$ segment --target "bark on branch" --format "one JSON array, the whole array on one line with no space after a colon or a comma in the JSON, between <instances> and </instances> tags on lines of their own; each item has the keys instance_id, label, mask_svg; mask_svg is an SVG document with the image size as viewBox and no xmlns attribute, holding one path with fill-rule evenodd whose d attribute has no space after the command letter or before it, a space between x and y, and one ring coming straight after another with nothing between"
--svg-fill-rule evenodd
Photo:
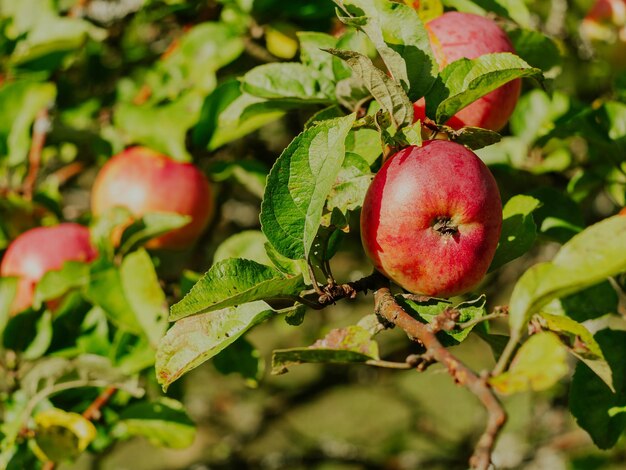
<instances>
[{"instance_id":1,"label":"bark on branch","mask_svg":"<svg viewBox=\"0 0 626 470\"><path fill-rule=\"evenodd\" d=\"M421 323L402 309L395 300L388 287L384 286L378 288L375 292L376 313L390 323L404 330L410 338L423 344L431 358L445 365L449 373L457 383L464 386L476 395L486 409L488 416L487 425L475 448L474 453L470 460L471 467L480 470L487 470L491 463L491 456L497 437L507 418L505 411L493 391L487 383L485 378L480 377L462 363L443 346L436 337L437 329L428 324Z\"/></svg>"}]
</instances>

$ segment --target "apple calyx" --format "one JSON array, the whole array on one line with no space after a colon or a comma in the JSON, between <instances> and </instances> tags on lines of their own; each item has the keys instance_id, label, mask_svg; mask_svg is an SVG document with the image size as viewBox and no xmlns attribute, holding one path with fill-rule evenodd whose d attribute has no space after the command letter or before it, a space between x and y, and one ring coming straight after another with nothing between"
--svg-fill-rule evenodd
<instances>
[{"instance_id":1,"label":"apple calyx","mask_svg":"<svg viewBox=\"0 0 626 470\"><path fill-rule=\"evenodd\" d=\"M447 216L439 216L434 219L432 227L435 231L439 233L443 236L453 236L459 232L458 225L452 222L451 217Z\"/></svg>"}]
</instances>

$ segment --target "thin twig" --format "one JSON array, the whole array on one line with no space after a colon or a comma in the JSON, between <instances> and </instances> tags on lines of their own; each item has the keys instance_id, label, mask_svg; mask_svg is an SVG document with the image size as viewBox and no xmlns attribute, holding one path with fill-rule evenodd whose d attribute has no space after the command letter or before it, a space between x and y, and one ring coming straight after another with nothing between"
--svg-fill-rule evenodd
<instances>
[{"instance_id":1,"label":"thin twig","mask_svg":"<svg viewBox=\"0 0 626 470\"><path fill-rule=\"evenodd\" d=\"M470 460L471 467L480 470L487 470L491 462L491 455L498 435L507 418L504 409L484 378L478 376L441 345L430 325L419 322L402 309L396 302L387 285L379 288L375 292L376 312L388 321L404 330L410 338L421 343L427 349L427 353L436 361L441 363L447 367L449 373L459 384L464 386L474 393L484 406L488 414L487 425L475 448L474 453Z\"/></svg>"},{"instance_id":2,"label":"thin twig","mask_svg":"<svg viewBox=\"0 0 626 470\"><path fill-rule=\"evenodd\" d=\"M105 406L118 389L114 386L109 386L103 390L82 414L85 419L92 421L100 419L101 414L100 410Z\"/></svg>"},{"instance_id":3,"label":"thin twig","mask_svg":"<svg viewBox=\"0 0 626 470\"><path fill-rule=\"evenodd\" d=\"M500 318L504 318L508 316L508 313L500 312L497 311L490 314L480 317L478 317L468 321L456 324L457 328L464 329L472 327L480 323L487 321L495 320Z\"/></svg>"},{"instance_id":4,"label":"thin twig","mask_svg":"<svg viewBox=\"0 0 626 470\"><path fill-rule=\"evenodd\" d=\"M516 349L518 343L519 335L511 334L507 343L494 368L492 371L492 375L495 376L500 375L506 368L512 356Z\"/></svg>"},{"instance_id":5,"label":"thin twig","mask_svg":"<svg viewBox=\"0 0 626 470\"><path fill-rule=\"evenodd\" d=\"M48 108L44 106L37 114L33 127L33 132L31 145L28 157L29 163L28 171L23 184L23 190L24 198L28 200L32 200L35 185L41 162L41 154L45 144L46 136L50 126Z\"/></svg>"}]
</instances>

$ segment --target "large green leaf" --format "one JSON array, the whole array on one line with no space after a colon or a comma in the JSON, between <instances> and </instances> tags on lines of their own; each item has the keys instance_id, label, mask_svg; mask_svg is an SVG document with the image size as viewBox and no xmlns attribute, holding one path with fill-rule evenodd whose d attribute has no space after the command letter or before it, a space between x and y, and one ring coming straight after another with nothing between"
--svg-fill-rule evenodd
<instances>
[{"instance_id":1,"label":"large green leaf","mask_svg":"<svg viewBox=\"0 0 626 470\"><path fill-rule=\"evenodd\" d=\"M352 19L356 25L366 33L376 47L393 78L399 82L412 101L416 100L425 95L435 81L439 69L431 49L428 34L416 11L412 8L406 5L385 0L334 0ZM341 18L349 22L350 18Z\"/></svg>"},{"instance_id":2,"label":"large green leaf","mask_svg":"<svg viewBox=\"0 0 626 470\"><path fill-rule=\"evenodd\" d=\"M172 399L163 397L156 401L135 403L124 409L111 432L118 438L127 438L135 436L141 436L147 438L152 445L177 449L185 448L191 445L195 439L196 429L194 422L190 419L181 403Z\"/></svg>"},{"instance_id":3,"label":"large green leaf","mask_svg":"<svg viewBox=\"0 0 626 470\"><path fill-rule=\"evenodd\" d=\"M295 138L277 160L269 174L260 218L263 231L269 241L280 254L292 259L307 258L320 224L326 200L339 173L345 157L345 139L355 119L354 114L346 117L325 121L306 130Z\"/></svg>"},{"instance_id":4,"label":"large green leaf","mask_svg":"<svg viewBox=\"0 0 626 470\"><path fill-rule=\"evenodd\" d=\"M399 83L388 76L381 70L377 68L367 56L353 51L344 51L336 49L330 49L329 52L345 61L381 106L383 110L388 112L397 127L403 127L408 126L413 123L414 112L413 105Z\"/></svg>"},{"instance_id":5,"label":"large green leaf","mask_svg":"<svg viewBox=\"0 0 626 470\"><path fill-rule=\"evenodd\" d=\"M507 371L497 376L490 378L489 382L494 389L503 394L511 394L530 390L541 391L551 387L567 374L568 370L566 359L567 351L555 334L551 332L541 332L530 337L520 348Z\"/></svg>"},{"instance_id":6,"label":"large green leaf","mask_svg":"<svg viewBox=\"0 0 626 470\"><path fill-rule=\"evenodd\" d=\"M245 74L242 80L242 90L255 96L266 99L276 99L292 101L315 103L333 103L334 87L331 81L323 76L316 70L299 63L271 63L255 67Z\"/></svg>"},{"instance_id":7,"label":"large green leaf","mask_svg":"<svg viewBox=\"0 0 626 470\"><path fill-rule=\"evenodd\" d=\"M213 150L227 143L237 139L277 119L283 115L285 110L300 106L296 103L287 104L283 102L269 101L247 93L243 93L239 82L235 80L225 82L205 99L198 122L193 132L193 142L199 146L207 146L209 150Z\"/></svg>"},{"instance_id":8,"label":"large green leaf","mask_svg":"<svg viewBox=\"0 0 626 470\"><path fill-rule=\"evenodd\" d=\"M305 286L302 276L286 276L276 269L251 260L230 258L216 263L194 286L191 290L182 300L171 307L170 321L174 321L188 316L220 309L258 300L266 300L298 294Z\"/></svg>"},{"instance_id":9,"label":"large green leaf","mask_svg":"<svg viewBox=\"0 0 626 470\"><path fill-rule=\"evenodd\" d=\"M570 410L580 426L588 432L597 446L603 449L613 447L626 428L626 384L624 379L626 375L626 332L622 331L603 330L595 334L595 339L601 348L612 371L615 394L601 378L584 363L578 363L570 388L569 403Z\"/></svg>"},{"instance_id":10,"label":"large green leaf","mask_svg":"<svg viewBox=\"0 0 626 470\"><path fill-rule=\"evenodd\" d=\"M532 314L536 312L553 299L563 297L598 283L608 277L626 271L626 217L614 216L589 227L566 243L551 262L541 263L532 267L525 272L515 285L510 302L510 326L514 336L519 335Z\"/></svg>"},{"instance_id":11,"label":"large green leaf","mask_svg":"<svg viewBox=\"0 0 626 470\"><path fill-rule=\"evenodd\" d=\"M474 59L459 59L446 66L441 72L437 81L426 96L427 114L437 122L443 124L458 111L490 92L512 80L523 77L529 77L542 78L541 70L529 66L525 61L511 53L494 53L484 55Z\"/></svg>"},{"instance_id":12,"label":"large green leaf","mask_svg":"<svg viewBox=\"0 0 626 470\"><path fill-rule=\"evenodd\" d=\"M30 139L31 127L39 111L54 103L56 95L56 88L54 84L48 83L38 83L22 80L4 85L0 90L0 138L0 157L7 158L7 163L11 166L19 165L25 162L30 145Z\"/></svg>"},{"instance_id":13,"label":"large green leaf","mask_svg":"<svg viewBox=\"0 0 626 470\"><path fill-rule=\"evenodd\" d=\"M120 277L126 298L151 345L155 347L167 329L167 305L165 295L160 285L152 260L146 251L142 249L129 254L124 258L120 267Z\"/></svg>"},{"instance_id":14,"label":"large green leaf","mask_svg":"<svg viewBox=\"0 0 626 470\"><path fill-rule=\"evenodd\" d=\"M330 212L335 208L341 210L344 214L349 211L353 211L361 207L367 191L374 176L371 171L369 165L363 158L356 154L352 153L346 153L346 157L342 166L342 168L328 197L327 207Z\"/></svg>"},{"instance_id":15,"label":"large green leaf","mask_svg":"<svg viewBox=\"0 0 626 470\"><path fill-rule=\"evenodd\" d=\"M176 380L183 375L214 356L232 343L252 327L275 314L264 301L257 301L233 307L184 318L174 324L161 341L157 350L155 367L158 381L165 390Z\"/></svg>"}]
</instances>

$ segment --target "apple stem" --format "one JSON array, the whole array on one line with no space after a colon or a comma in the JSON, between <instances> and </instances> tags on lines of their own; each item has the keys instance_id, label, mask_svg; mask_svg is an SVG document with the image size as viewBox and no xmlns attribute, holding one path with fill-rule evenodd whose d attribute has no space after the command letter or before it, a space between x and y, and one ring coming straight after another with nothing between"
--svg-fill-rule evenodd
<instances>
[{"instance_id":1,"label":"apple stem","mask_svg":"<svg viewBox=\"0 0 626 470\"><path fill-rule=\"evenodd\" d=\"M464 386L477 396L487 411L488 415L486 428L479 440L470 461L471 468L479 470L487 470L491 464L491 456L498 435L507 420L507 416L500 402L487 382L487 377L479 376L466 366L445 348L438 340L436 334L438 329L429 324L421 323L406 312L402 308L395 300L387 283L376 289L375 294L375 312L388 322L399 327L406 332L410 339L420 342L426 349L428 356L446 366L449 373L457 383Z\"/></svg>"}]
</instances>

